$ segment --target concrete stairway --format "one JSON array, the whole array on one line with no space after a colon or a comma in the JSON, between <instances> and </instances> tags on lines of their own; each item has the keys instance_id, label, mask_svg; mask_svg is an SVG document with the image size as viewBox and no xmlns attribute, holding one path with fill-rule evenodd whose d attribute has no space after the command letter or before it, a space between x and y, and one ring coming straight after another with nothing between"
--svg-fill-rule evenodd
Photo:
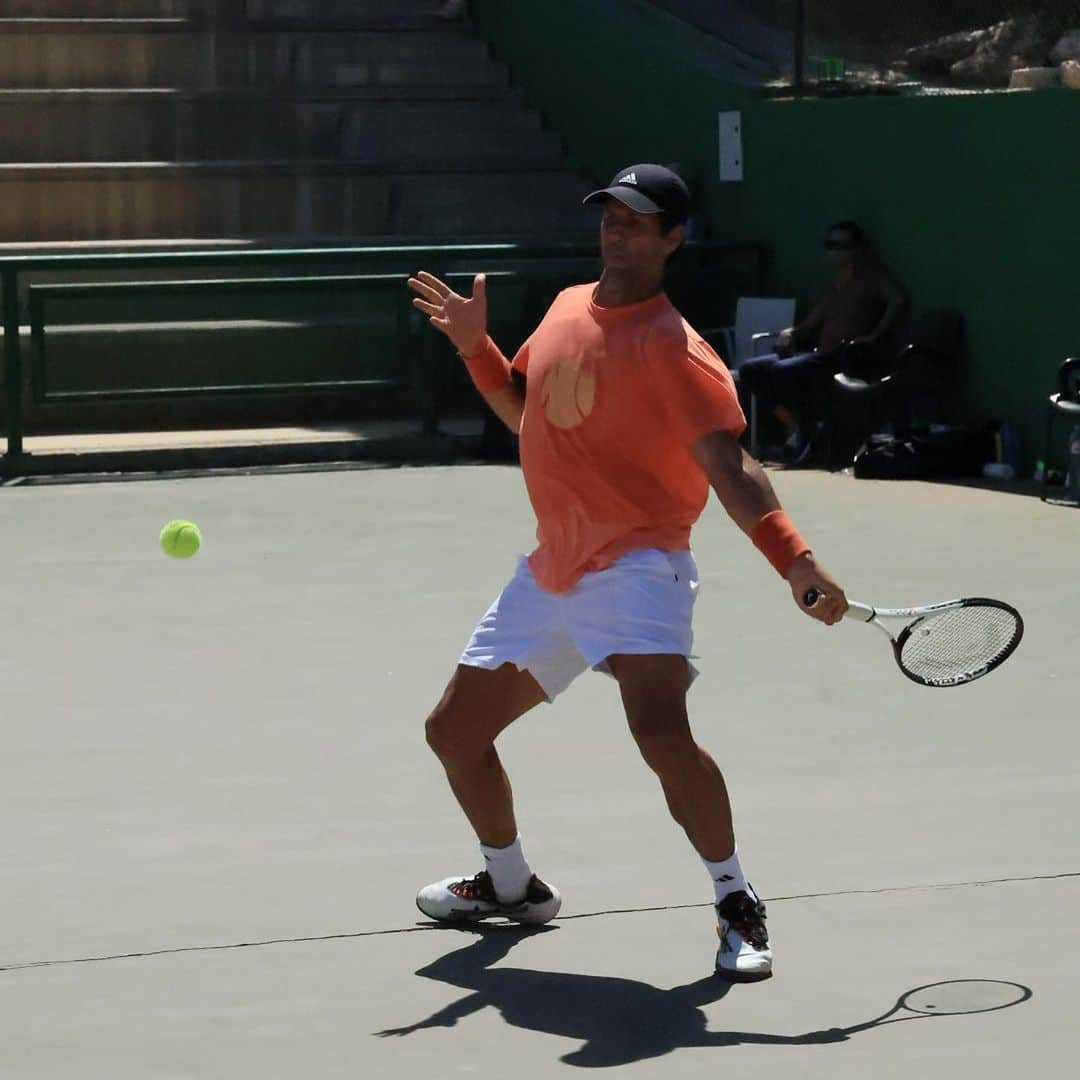
<instances>
[{"instance_id":1,"label":"concrete stairway","mask_svg":"<svg viewBox=\"0 0 1080 1080\"><path fill-rule=\"evenodd\" d=\"M465 23L439 20L436 0L0 0L0 243L231 238L291 241L387 239L478 239L502 236L557 238L593 230L593 217L578 206L586 185L565 161L560 143L509 84L508 74Z\"/></svg>"}]
</instances>

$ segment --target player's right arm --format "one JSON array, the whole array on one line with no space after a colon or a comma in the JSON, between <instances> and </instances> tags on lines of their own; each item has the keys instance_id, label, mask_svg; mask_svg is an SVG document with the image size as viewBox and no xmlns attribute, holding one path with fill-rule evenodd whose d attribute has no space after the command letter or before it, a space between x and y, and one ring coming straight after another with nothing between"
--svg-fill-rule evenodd
<instances>
[{"instance_id":1,"label":"player's right arm","mask_svg":"<svg viewBox=\"0 0 1080 1080\"><path fill-rule=\"evenodd\" d=\"M519 432L524 404L524 390L520 381L513 378L511 366L487 333L486 275L478 274L474 279L472 297L461 296L432 274L421 272L407 282L418 295L413 298L413 306L428 315L430 324L448 337L464 361L477 388L495 413L515 434Z\"/></svg>"},{"instance_id":2,"label":"player's right arm","mask_svg":"<svg viewBox=\"0 0 1080 1080\"><path fill-rule=\"evenodd\" d=\"M840 620L848 606L844 592L839 583L821 567L784 512L767 475L758 462L739 445L736 435L729 431L715 430L697 439L690 446L691 455L701 468L728 514L788 582L799 609L817 620L830 624ZM811 588L821 594L822 603L811 608L805 607L804 598Z\"/></svg>"}]
</instances>

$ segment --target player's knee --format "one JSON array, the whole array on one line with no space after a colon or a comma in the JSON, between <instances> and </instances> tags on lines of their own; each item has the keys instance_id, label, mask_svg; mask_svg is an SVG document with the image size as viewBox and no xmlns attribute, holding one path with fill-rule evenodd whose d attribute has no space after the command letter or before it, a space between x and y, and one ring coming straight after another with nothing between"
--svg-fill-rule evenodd
<instances>
[{"instance_id":1,"label":"player's knee","mask_svg":"<svg viewBox=\"0 0 1080 1080\"><path fill-rule=\"evenodd\" d=\"M650 769L662 777L679 775L694 766L699 756L695 742L688 730L649 729L634 734L643 759Z\"/></svg>"},{"instance_id":2,"label":"player's knee","mask_svg":"<svg viewBox=\"0 0 1080 1080\"><path fill-rule=\"evenodd\" d=\"M476 732L470 730L461 714L454 708L452 700L440 702L429 716L425 724L425 736L428 745L440 760L444 762L460 761L479 755L490 745L490 740L481 739Z\"/></svg>"},{"instance_id":3,"label":"player's knee","mask_svg":"<svg viewBox=\"0 0 1080 1080\"><path fill-rule=\"evenodd\" d=\"M452 715L440 704L428 717L425 724L425 735L426 741L431 750L442 760L455 756L459 741L458 726L454 723Z\"/></svg>"}]
</instances>

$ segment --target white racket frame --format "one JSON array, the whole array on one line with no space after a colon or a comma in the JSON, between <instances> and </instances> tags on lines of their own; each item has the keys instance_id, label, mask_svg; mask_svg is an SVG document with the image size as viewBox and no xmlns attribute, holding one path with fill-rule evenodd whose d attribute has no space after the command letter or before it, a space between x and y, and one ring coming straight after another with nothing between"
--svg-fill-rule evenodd
<instances>
[{"instance_id":1,"label":"white racket frame","mask_svg":"<svg viewBox=\"0 0 1080 1080\"><path fill-rule=\"evenodd\" d=\"M844 617L855 621L874 625L889 638L897 664L906 677L920 685L932 688L944 688L966 684L984 676L999 667L1015 650L1023 636L1024 622L1018 611L1004 601L983 597L955 599L912 608L878 608L856 601L849 601ZM915 675L904 666L901 657L903 644L924 618L951 610L974 606L992 607L1010 612L1017 621L1017 633L1007 650L1000 656L977 669L952 678L930 682ZM895 635L880 619L906 620L904 626ZM811 590L804 599L807 607L812 607L817 601L816 590Z\"/></svg>"},{"instance_id":2,"label":"white racket frame","mask_svg":"<svg viewBox=\"0 0 1080 1080\"><path fill-rule=\"evenodd\" d=\"M971 605L972 601L963 599L956 599L912 608L878 608L855 601L850 601L843 617L865 623L871 623L879 628L895 643L896 637L879 619L893 619L916 620L931 614L935 614L952 609Z\"/></svg>"}]
</instances>

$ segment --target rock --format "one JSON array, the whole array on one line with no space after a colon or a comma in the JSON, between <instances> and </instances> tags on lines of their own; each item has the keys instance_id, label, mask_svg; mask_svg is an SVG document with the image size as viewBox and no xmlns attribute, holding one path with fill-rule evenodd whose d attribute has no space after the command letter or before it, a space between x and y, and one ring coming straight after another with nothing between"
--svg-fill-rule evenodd
<instances>
[{"instance_id":1,"label":"rock","mask_svg":"<svg viewBox=\"0 0 1080 1080\"><path fill-rule=\"evenodd\" d=\"M901 82L907 80L910 76L900 71L889 68L875 67L860 65L852 65L847 69L847 78L865 82L882 83Z\"/></svg>"},{"instance_id":2,"label":"rock","mask_svg":"<svg viewBox=\"0 0 1080 1080\"><path fill-rule=\"evenodd\" d=\"M951 34L905 51L902 60L908 70L925 75L946 75L955 63L973 55L979 45L991 35L990 28Z\"/></svg>"},{"instance_id":3,"label":"rock","mask_svg":"<svg viewBox=\"0 0 1080 1080\"><path fill-rule=\"evenodd\" d=\"M1065 34L1054 47L1050 54L1050 59L1054 62L1059 64L1069 60L1080 61L1080 29L1074 29Z\"/></svg>"},{"instance_id":4,"label":"rock","mask_svg":"<svg viewBox=\"0 0 1080 1080\"><path fill-rule=\"evenodd\" d=\"M1070 88L1080 90L1080 61L1074 60L1067 60L1060 65L1060 77L1063 85Z\"/></svg>"},{"instance_id":5,"label":"rock","mask_svg":"<svg viewBox=\"0 0 1080 1080\"><path fill-rule=\"evenodd\" d=\"M989 35L979 43L973 55L954 63L950 69L953 79L958 82L986 86L1008 86L1013 70L1043 65L1050 47L1050 41L1047 33L1036 16L1025 15L996 24L990 28Z\"/></svg>"},{"instance_id":6,"label":"rock","mask_svg":"<svg viewBox=\"0 0 1080 1080\"><path fill-rule=\"evenodd\" d=\"M1044 89L1061 85L1061 73L1058 67L1028 67L1014 70L1011 74L1009 85L1009 89L1024 89L1033 90Z\"/></svg>"}]
</instances>

